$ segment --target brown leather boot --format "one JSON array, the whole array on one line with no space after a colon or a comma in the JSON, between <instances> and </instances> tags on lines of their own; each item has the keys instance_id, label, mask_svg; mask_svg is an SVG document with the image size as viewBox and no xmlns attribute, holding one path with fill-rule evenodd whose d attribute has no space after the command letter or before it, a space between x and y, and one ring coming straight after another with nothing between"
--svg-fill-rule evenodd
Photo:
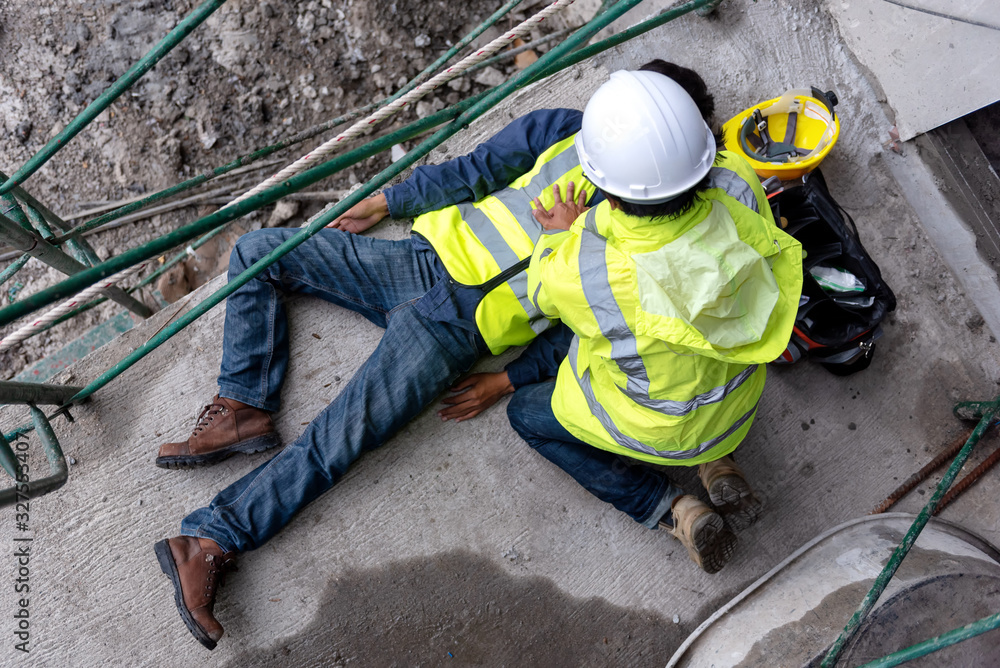
<instances>
[{"instance_id":1,"label":"brown leather boot","mask_svg":"<svg viewBox=\"0 0 1000 668\"><path fill-rule=\"evenodd\" d=\"M698 475L708 493L712 503L734 531L742 531L756 522L761 513L763 504L754 494L742 471L728 455L717 460L698 465Z\"/></svg>"},{"instance_id":2,"label":"brown leather boot","mask_svg":"<svg viewBox=\"0 0 1000 668\"><path fill-rule=\"evenodd\" d=\"M715 573L722 569L735 552L736 537L723 521L720 515L707 505L692 495L682 495L673 502L671 510L672 522L661 520L659 526L666 529L685 546L692 561L709 574Z\"/></svg>"},{"instance_id":3,"label":"brown leather boot","mask_svg":"<svg viewBox=\"0 0 1000 668\"><path fill-rule=\"evenodd\" d=\"M204 407L198 419L197 424L190 437L185 442L167 443L161 446L155 464L162 468L187 468L216 463L238 452L249 453L260 452L280 445L280 441L270 416L266 411L250 406L238 408L232 400L216 396L209 405Z\"/></svg>"},{"instance_id":4,"label":"brown leather boot","mask_svg":"<svg viewBox=\"0 0 1000 668\"><path fill-rule=\"evenodd\" d=\"M169 577L174 587L175 601L178 611L189 630L202 645L211 650L215 648L224 631L222 625L214 618L213 611L216 593L223 582L225 572L236 569L234 552L224 554L216 543L208 539L185 536L180 536L155 543L154 550L163 573Z\"/></svg>"}]
</instances>

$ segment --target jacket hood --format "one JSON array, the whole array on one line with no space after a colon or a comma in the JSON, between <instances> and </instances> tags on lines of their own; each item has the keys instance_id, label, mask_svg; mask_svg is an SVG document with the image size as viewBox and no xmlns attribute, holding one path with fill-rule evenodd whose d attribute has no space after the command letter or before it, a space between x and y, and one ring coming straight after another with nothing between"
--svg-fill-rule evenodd
<instances>
[{"instance_id":1,"label":"jacket hood","mask_svg":"<svg viewBox=\"0 0 1000 668\"><path fill-rule=\"evenodd\" d=\"M772 225L747 225L740 229L724 205L714 199L702 203L712 208L708 216L676 238L651 251L633 254L638 301L636 333L664 341L678 354L694 353L736 363L765 363L776 359L786 348L796 315L801 284L801 248L797 241Z\"/></svg>"}]
</instances>

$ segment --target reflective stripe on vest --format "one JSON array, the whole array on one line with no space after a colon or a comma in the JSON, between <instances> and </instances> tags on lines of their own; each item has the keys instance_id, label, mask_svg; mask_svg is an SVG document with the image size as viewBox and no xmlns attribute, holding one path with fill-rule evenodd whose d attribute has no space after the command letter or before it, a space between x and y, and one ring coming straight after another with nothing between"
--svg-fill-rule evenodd
<instances>
[{"instance_id":1,"label":"reflective stripe on vest","mask_svg":"<svg viewBox=\"0 0 1000 668\"><path fill-rule=\"evenodd\" d=\"M521 259L505 240L489 217L471 203L462 203L457 206L464 220L478 240L490 253L498 265L503 269L508 268L518 263ZM537 334L548 328L549 324L527 296L527 275L525 270L506 281L528 316L532 330Z\"/></svg>"},{"instance_id":2,"label":"reflective stripe on vest","mask_svg":"<svg viewBox=\"0 0 1000 668\"><path fill-rule=\"evenodd\" d=\"M611 437L619 446L635 451L655 456L674 459L690 459L696 457L718 445L734 433L753 416L757 407L757 403L722 434L699 444L695 448L680 450L658 450L622 433L607 412L595 397L591 386L589 368L581 377L577 371L578 338L574 337L568 356L570 366L591 411Z\"/></svg>"},{"instance_id":3,"label":"reflective stripe on vest","mask_svg":"<svg viewBox=\"0 0 1000 668\"><path fill-rule=\"evenodd\" d=\"M465 286L491 286L477 309L476 319L481 333L492 351L497 354L510 345L521 345L552 325L528 297L526 268L500 283L493 281L530 256L532 248L544 231L533 215L532 201L557 183L562 187L571 180L581 182L583 177L572 136L551 146L539 156L532 168L505 188L474 203L468 202L418 216L412 230L426 239L432 246L453 280Z\"/></svg>"},{"instance_id":4,"label":"reflective stripe on vest","mask_svg":"<svg viewBox=\"0 0 1000 668\"><path fill-rule=\"evenodd\" d=\"M626 377L626 387L618 389L636 403L667 416L682 417L701 407L722 401L752 376L759 365L750 365L723 385L713 388L686 401L655 399L649 396L650 382L644 362L637 349L637 341L617 303L608 278L608 269L606 261L606 239L597 231L595 207L587 212L584 225L586 231L581 236L579 256L579 265L583 291L603 336L611 343L611 357Z\"/></svg>"},{"instance_id":5,"label":"reflective stripe on vest","mask_svg":"<svg viewBox=\"0 0 1000 668\"><path fill-rule=\"evenodd\" d=\"M742 204L755 212L760 213L757 199L751 186L734 171L719 167L711 167L708 176L708 188L719 188Z\"/></svg>"}]
</instances>

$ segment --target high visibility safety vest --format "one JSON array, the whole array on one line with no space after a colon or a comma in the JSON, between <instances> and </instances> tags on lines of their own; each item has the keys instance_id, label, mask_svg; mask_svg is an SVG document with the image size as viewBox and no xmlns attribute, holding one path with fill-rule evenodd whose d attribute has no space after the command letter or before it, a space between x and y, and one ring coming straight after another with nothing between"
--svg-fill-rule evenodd
<instances>
[{"instance_id":1,"label":"high visibility safety vest","mask_svg":"<svg viewBox=\"0 0 1000 668\"><path fill-rule=\"evenodd\" d=\"M415 217L412 232L426 238L441 260L451 278L463 286L481 286L485 294L476 311L476 322L482 336L493 354L499 354L511 346L524 345L552 324L531 302L527 294L526 267L535 245L544 230L532 215L532 201L537 197L549 209L554 203L552 185L559 184L562 194L571 180L579 187L585 183L590 187L588 198L594 193L593 187L585 180L573 142L574 135L553 145L540 155L531 169L505 188L478 201L458 204Z\"/></svg>"},{"instance_id":2,"label":"high visibility safety vest","mask_svg":"<svg viewBox=\"0 0 1000 668\"><path fill-rule=\"evenodd\" d=\"M759 181L745 160L723 151L709 173L709 187L698 194L690 210L670 219L631 218L604 202L579 218L568 233L544 236L536 246L528 276L533 303L546 315L560 318L577 333L568 356L560 368L551 404L555 415L572 434L591 445L633 458L661 464L692 465L719 458L735 449L750 428L765 381L765 363L777 358L786 346L795 318L802 284L801 244L776 227Z\"/></svg>"}]
</instances>

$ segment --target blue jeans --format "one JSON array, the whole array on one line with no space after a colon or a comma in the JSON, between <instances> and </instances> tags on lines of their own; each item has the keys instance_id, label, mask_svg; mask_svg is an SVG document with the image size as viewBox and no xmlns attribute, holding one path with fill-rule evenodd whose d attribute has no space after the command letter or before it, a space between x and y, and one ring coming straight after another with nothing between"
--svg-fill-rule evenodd
<instances>
[{"instance_id":1,"label":"blue jeans","mask_svg":"<svg viewBox=\"0 0 1000 668\"><path fill-rule=\"evenodd\" d=\"M196 510L182 521L181 534L210 538L224 550L242 552L259 547L283 528L300 509L332 487L363 452L379 447L463 375L487 349L473 323L436 321L418 313L417 302L441 281L428 254L415 251L409 240L395 241L378 240L334 230L323 230L229 296L227 300L219 394L272 412L278 408L281 387L288 364L288 330L281 292L310 294L358 312L386 330L377 347L334 401L310 423L300 437L272 458L219 493L208 507ZM230 279L299 230L264 229L242 236L230 255Z\"/></svg>"},{"instance_id":2,"label":"blue jeans","mask_svg":"<svg viewBox=\"0 0 1000 668\"><path fill-rule=\"evenodd\" d=\"M521 387L514 394L508 405L508 415L512 426L527 443L547 459L561 468L596 497L610 504L647 528L655 529L660 518L669 518L671 503L685 492L674 484L661 472L639 464L626 464L621 457L604 450L591 446L570 434L558 421L550 406L555 383L550 381Z\"/></svg>"}]
</instances>

